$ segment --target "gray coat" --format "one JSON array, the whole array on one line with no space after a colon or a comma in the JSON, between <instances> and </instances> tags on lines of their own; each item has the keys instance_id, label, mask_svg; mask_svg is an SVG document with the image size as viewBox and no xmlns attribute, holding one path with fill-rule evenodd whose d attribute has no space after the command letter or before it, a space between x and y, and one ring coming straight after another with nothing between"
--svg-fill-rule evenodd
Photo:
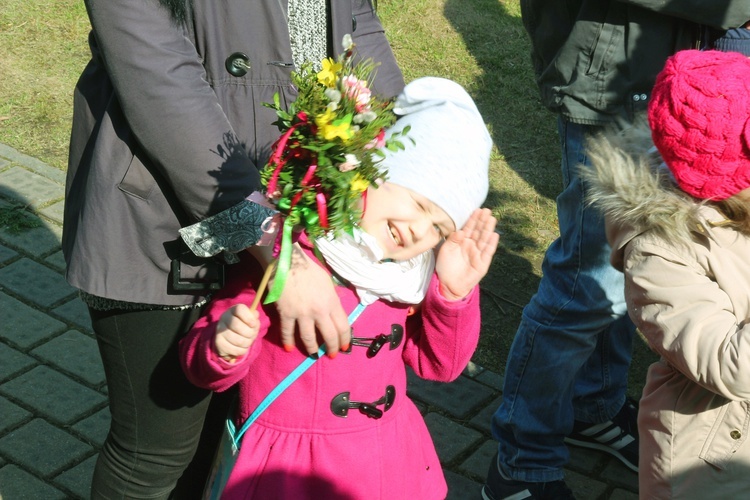
<instances>
[{"instance_id":1,"label":"gray coat","mask_svg":"<svg viewBox=\"0 0 750 500\"><path fill-rule=\"evenodd\" d=\"M76 87L66 194L63 248L67 264L67 280L74 286L90 294L114 300L161 305L187 305L201 300L206 292L204 285L195 290L174 289L169 269L174 258L181 263L181 280L191 282L198 278L212 281L213 266L191 256L178 240L178 229L235 205L260 186L258 171L268 157L270 145L279 135L274 111L261 106L279 92L283 103L294 99L295 92L290 83L292 55L286 21L287 0L195 0L188 22L176 23L165 8L153 0L86 0L86 4L93 29L88 40L93 54ZM336 54L340 52L343 34L352 33L359 56L381 62L374 87L377 93L388 98L399 93L404 83L379 22L368 0L331 0L330 12L331 34ZM245 54L249 67L244 75L231 67L233 53Z\"/></svg>"}]
</instances>

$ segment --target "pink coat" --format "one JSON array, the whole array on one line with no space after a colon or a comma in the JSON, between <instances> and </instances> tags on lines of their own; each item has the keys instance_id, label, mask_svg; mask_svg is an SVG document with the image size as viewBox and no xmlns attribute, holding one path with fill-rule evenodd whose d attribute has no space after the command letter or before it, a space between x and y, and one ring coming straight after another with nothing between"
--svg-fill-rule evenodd
<instances>
[{"instance_id":1,"label":"pink coat","mask_svg":"<svg viewBox=\"0 0 750 500\"><path fill-rule=\"evenodd\" d=\"M368 347L352 346L350 354L340 353L334 360L324 356L278 397L248 430L243 439L238 459L222 499L393 499L425 500L446 498L447 487L431 437L419 411L406 394L406 364L425 379L449 382L458 377L469 361L476 347L480 326L478 286L464 301L448 302L438 293L438 279L434 276L419 313L409 316L409 305L379 301L368 306L353 325L353 337L363 338L389 335L394 327L403 327L403 340L393 350L387 342L374 357L367 358ZM229 283L211 302L205 314L181 343L181 360L188 378L196 385L216 391L222 391L239 382L239 424L245 421L262 399L306 357L301 348L289 354L281 346L275 305L264 306L261 312L261 335L246 356L230 364L217 357L212 346L216 323L223 312L234 303L251 303L256 291L248 285L260 282L260 269L248 258L232 268ZM333 414L332 401L344 393L349 393L349 401L373 403L382 412L382 418L372 418L357 409L348 409L346 416ZM344 311L351 312L359 301L351 288L337 287ZM383 402L389 387L394 397L387 411Z\"/></svg>"}]
</instances>

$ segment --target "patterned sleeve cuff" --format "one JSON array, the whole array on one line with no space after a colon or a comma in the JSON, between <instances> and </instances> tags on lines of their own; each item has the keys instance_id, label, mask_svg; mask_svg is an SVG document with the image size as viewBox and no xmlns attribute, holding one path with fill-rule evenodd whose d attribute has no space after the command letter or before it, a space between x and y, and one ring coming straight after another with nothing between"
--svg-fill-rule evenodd
<instances>
[{"instance_id":1,"label":"patterned sleeve cuff","mask_svg":"<svg viewBox=\"0 0 750 500\"><path fill-rule=\"evenodd\" d=\"M275 228L274 219L278 212L271 208L249 200L244 201L230 208L193 225L185 227L179 230L180 236L194 254L200 257L210 257L223 252L226 259L231 254L235 254L249 247L268 240L267 235Z\"/></svg>"}]
</instances>

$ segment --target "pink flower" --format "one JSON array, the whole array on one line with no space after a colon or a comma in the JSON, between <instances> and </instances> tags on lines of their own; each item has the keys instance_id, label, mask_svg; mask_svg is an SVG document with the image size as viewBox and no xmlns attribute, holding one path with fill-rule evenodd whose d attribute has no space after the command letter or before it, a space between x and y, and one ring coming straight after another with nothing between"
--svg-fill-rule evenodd
<instances>
[{"instance_id":1,"label":"pink flower","mask_svg":"<svg viewBox=\"0 0 750 500\"><path fill-rule=\"evenodd\" d=\"M344 172L351 171L359 166L360 162L354 154L345 154L345 162L338 165L339 171Z\"/></svg>"},{"instance_id":2,"label":"pink flower","mask_svg":"<svg viewBox=\"0 0 750 500\"><path fill-rule=\"evenodd\" d=\"M349 75L341 79L344 88L344 92L348 98L355 101L355 110L359 113L369 108L369 104L372 98L371 90L367 86L367 81L359 79L353 75Z\"/></svg>"},{"instance_id":3,"label":"pink flower","mask_svg":"<svg viewBox=\"0 0 750 500\"><path fill-rule=\"evenodd\" d=\"M385 130L381 129L377 137L375 138L366 145L365 145L364 149L380 149L385 146Z\"/></svg>"}]
</instances>

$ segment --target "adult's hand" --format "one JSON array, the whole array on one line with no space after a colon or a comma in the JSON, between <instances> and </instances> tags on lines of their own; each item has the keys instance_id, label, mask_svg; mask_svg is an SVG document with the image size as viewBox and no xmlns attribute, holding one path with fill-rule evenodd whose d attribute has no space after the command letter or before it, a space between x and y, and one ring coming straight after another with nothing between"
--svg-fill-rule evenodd
<instances>
[{"instance_id":1,"label":"adult's hand","mask_svg":"<svg viewBox=\"0 0 750 500\"><path fill-rule=\"evenodd\" d=\"M326 343L326 352L329 357L335 357L341 348L347 349L350 342L350 329L347 316L336 293L330 275L312 260L295 244L293 248L291 265L282 294L275 303L278 311L281 323L281 340L288 352L295 348L295 335L298 335L306 351L310 354L317 353L321 342ZM270 246L254 246L247 249L265 268L273 259Z\"/></svg>"},{"instance_id":2,"label":"adult's hand","mask_svg":"<svg viewBox=\"0 0 750 500\"><path fill-rule=\"evenodd\" d=\"M326 344L326 352L329 357L335 357L341 348L347 349L350 342L350 329L347 316L336 293L330 275L312 260L296 244L293 249L291 265L283 291L276 304L281 321L281 337L284 347L290 351L294 348L296 331L308 354L318 352L320 339Z\"/></svg>"}]
</instances>

